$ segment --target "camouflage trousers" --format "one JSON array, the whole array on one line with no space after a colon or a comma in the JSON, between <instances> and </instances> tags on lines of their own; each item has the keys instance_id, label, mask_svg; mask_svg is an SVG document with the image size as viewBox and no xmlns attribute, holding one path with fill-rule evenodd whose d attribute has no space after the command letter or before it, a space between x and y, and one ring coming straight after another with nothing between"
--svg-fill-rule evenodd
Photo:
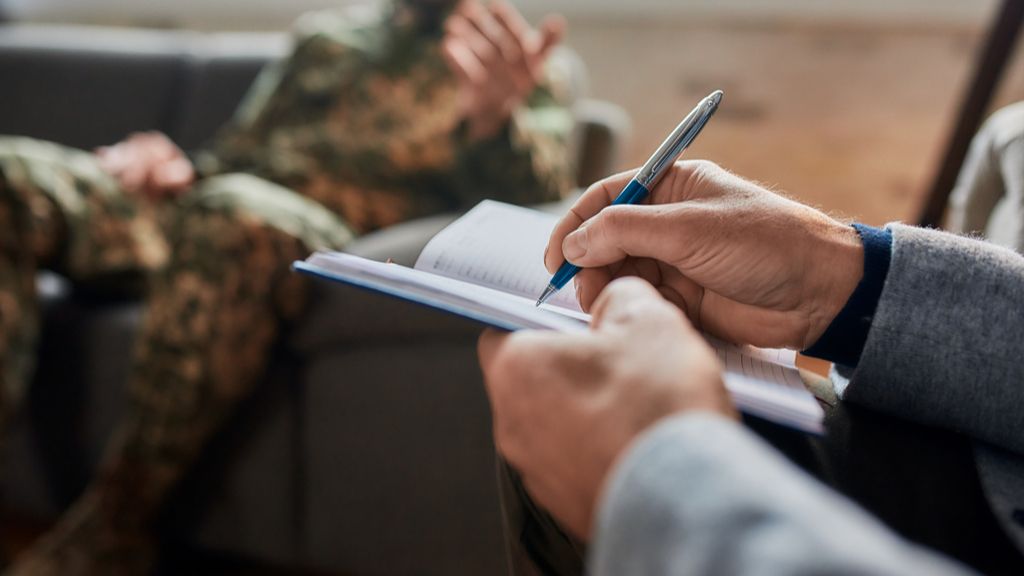
<instances>
[{"instance_id":1,"label":"camouflage trousers","mask_svg":"<svg viewBox=\"0 0 1024 576\"><path fill-rule=\"evenodd\" d=\"M106 455L97 479L60 523L14 569L26 573L134 573L148 563L134 544L145 535L158 506L235 404L244 397L263 371L266 355L283 321L296 317L305 300L304 282L289 270L290 263L315 249L340 247L353 237L345 223L321 205L272 183L242 173L203 179L179 199L156 205L125 194L113 179L101 171L91 154L25 138L0 138L0 426L24 396L32 373L40 323L35 282L36 271L44 267L62 273L76 284L124 284L131 279L146 279L146 310L130 373L128 414Z\"/></svg>"}]
</instances>

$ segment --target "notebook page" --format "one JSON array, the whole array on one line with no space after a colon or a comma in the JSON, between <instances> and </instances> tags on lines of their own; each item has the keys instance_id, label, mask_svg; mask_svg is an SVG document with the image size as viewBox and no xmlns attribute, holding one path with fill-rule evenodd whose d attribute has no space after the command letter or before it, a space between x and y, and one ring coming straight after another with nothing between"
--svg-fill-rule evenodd
<instances>
[{"instance_id":1,"label":"notebook page","mask_svg":"<svg viewBox=\"0 0 1024 576\"><path fill-rule=\"evenodd\" d=\"M304 262L294 264L298 269L361 286L424 304L462 314L486 323L510 329L531 328L565 331L587 330L590 317L583 312L545 306L537 308L532 300L490 288L473 284L394 264L387 264L347 254L334 252L318 252Z\"/></svg>"},{"instance_id":2,"label":"notebook page","mask_svg":"<svg viewBox=\"0 0 1024 576\"><path fill-rule=\"evenodd\" d=\"M824 412L817 400L807 389L795 365L795 351L756 348L748 346L739 347L708 337L724 368L723 380L737 407L741 411L775 421L793 424L802 429L822 433Z\"/></svg>"},{"instance_id":3,"label":"notebook page","mask_svg":"<svg viewBox=\"0 0 1024 576\"><path fill-rule=\"evenodd\" d=\"M552 277L543 266L543 252L557 219L555 215L489 200L485 200L436 235L423 250L415 265L415 269L496 289L536 301ZM572 285L568 285L548 301L550 305L580 311Z\"/></svg>"}]
</instances>

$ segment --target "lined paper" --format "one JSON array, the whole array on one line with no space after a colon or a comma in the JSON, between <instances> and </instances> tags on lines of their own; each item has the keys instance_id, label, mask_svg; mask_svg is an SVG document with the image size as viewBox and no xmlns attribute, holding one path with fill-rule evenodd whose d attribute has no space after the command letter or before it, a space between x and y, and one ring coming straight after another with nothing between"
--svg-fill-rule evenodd
<instances>
[{"instance_id":1,"label":"lined paper","mask_svg":"<svg viewBox=\"0 0 1024 576\"><path fill-rule=\"evenodd\" d=\"M535 302L547 285L552 275L543 266L543 253L550 235L558 219L555 215L489 200L485 200L434 237L423 250L414 268L515 294ZM571 283L549 300L550 305L580 311Z\"/></svg>"}]
</instances>

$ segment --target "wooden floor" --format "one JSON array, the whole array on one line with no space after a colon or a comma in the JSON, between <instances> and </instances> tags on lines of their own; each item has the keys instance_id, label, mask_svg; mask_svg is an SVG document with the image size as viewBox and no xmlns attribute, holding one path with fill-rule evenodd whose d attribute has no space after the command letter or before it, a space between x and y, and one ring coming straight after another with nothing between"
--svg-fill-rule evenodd
<instances>
[{"instance_id":1,"label":"wooden floor","mask_svg":"<svg viewBox=\"0 0 1024 576\"><path fill-rule=\"evenodd\" d=\"M984 27L973 25L892 26L865 24L703 21L617 23L579 20L571 22L569 41L585 60L591 73L591 95L621 104L634 119L634 134L626 154L625 166L639 165L694 103L714 88L726 91L723 107L687 156L709 158L740 174L776 187L803 201L870 224L913 219L933 171L974 59ZM1001 104L1024 98L1024 63L1020 50L998 99Z\"/></svg>"}]
</instances>

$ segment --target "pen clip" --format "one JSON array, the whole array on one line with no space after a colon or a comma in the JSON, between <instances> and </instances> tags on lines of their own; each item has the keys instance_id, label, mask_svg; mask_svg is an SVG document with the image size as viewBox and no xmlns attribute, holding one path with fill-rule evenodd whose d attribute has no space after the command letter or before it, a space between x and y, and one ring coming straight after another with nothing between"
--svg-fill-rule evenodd
<instances>
[{"instance_id":1,"label":"pen clip","mask_svg":"<svg viewBox=\"0 0 1024 576\"><path fill-rule=\"evenodd\" d=\"M679 124L658 148L651 157L641 168L635 177L637 181L650 191L664 174L668 166L672 164L693 141L717 109L724 93L718 90L702 100Z\"/></svg>"}]
</instances>

